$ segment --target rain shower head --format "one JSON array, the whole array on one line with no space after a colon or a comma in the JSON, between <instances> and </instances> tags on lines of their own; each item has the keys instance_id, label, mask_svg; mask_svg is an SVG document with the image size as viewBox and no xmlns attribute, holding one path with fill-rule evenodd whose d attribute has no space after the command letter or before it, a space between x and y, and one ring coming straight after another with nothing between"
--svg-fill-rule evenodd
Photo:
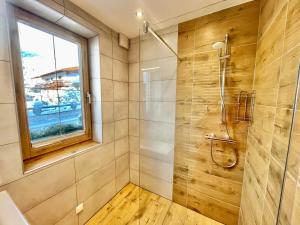
<instances>
[{"instance_id":1,"label":"rain shower head","mask_svg":"<svg viewBox=\"0 0 300 225\"><path fill-rule=\"evenodd\" d=\"M217 42L212 45L213 49L217 50L221 49L225 47L225 43L223 42Z\"/></svg>"}]
</instances>

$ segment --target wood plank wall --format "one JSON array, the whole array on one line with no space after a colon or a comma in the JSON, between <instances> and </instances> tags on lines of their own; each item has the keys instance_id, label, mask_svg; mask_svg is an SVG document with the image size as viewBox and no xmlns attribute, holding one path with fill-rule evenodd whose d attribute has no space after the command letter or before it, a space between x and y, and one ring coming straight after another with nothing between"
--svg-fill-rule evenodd
<instances>
[{"instance_id":1,"label":"wood plank wall","mask_svg":"<svg viewBox=\"0 0 300 225\"><path fill-rule=\"evenodd\" d=\"M176 119L176 134L173 197L174 201L223 223L231 225L237 224L240 204L246 147L248 124L244 122L234 122L236 95L241 91L251 91L252 89L255 60L258 25L259 5L258 0L248 3L205 16L179 25L178 51L183 60L178 64ZM227 67L226 95L227 115L229 126L229 131L232 137L238 141L237 147L239 161L237 166L232 169L224 169L214 164L210 157L210 142L203 137L207 134L213 133L220 135L225 134L225 129L221 122L219 87L219 64L217 51L212 49L212 44L217 41L223 41L226 33L229 33L229 46L231 57ZM215 149L223 149L215 152L217 160L221 163L229 163L233 158L233 147L217 144Z\"/></svg>"},{"instance_id":2,"label":"wood plank wall","mask_svg":"<svg viewBox=\"0 0 300 225\"><path fill-rule=\"evenodd\" d=\"M291 127L292 111L300 54L300 4L299 0L262 0L260 6L259 36L257 49L254 88L257 92L257 98L255 108L255 118L254 123L249 130L242 197L239 224L275 225L277 217L280 198L282 180L284 175L284 166L287 156L289 133ZM293 134L291 144L291 149L286 176L282 206L279 217L279 221L281 225L299 224L300 217L299 212L299 207L300 201L299 194L300 190L299 185L299 179L297 184L299 161L299 124L300 118L298 113L296 119L296 128Z\"/></svg>"}]
</instances>

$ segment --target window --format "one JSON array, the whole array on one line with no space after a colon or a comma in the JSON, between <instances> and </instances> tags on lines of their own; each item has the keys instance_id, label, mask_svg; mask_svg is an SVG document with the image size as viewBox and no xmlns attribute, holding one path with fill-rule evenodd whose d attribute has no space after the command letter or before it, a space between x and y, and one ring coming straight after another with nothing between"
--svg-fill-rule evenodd
<instances>
[{"instance_id":1,"label":"window","mask_svg":"<svg viewBox=\"0 0 300 225\"><path fill-rule=\"evenodd\" d=\"M12 55L14 62L14 71L21 136L24 159L27 159L85 141L91 138L91 128L89 98L89 89L87 69L87 40L60 27L22 10L17 8L13 8L14 15L11 23L12 51Z\"/></svg>"}]
</instances>

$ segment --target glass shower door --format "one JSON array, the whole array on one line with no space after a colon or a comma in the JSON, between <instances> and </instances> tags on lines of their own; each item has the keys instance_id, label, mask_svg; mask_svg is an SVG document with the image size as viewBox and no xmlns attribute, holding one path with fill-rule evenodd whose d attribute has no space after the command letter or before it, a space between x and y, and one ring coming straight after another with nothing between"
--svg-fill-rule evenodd
<instances>
[{"instance_id":1,"label":"glass shower door","mask_svg":"<svg viewBox=\"0 0 300 225\"><path fill-rule=\"evenodd\" d=\"M281 198L277 220L277 225L295 225L299 224L300 218L300 104L299 100L300 96L299 92L299 88L300 68L298 74L296 85L296 90L295 99L293 107L293 111L292 126L289 139L288 149L285 169L284 176L284 180L282 186L281 194Z\"/></svg>"},{"instance_id":2,"label":"glass shower door","mask_svg":"<svg viewBox=\"0 0 300 225\"><path fill-rule=\"evenodd\" d=\"M152 34L140 34L140 71L139 94L140 92L139 107L140 114L139 121L139 162L140 200L140 216L139 224L174 224L176 219L177 224L182 224L184 223L178 215L180 206L177 206L172 203L173 185L174 151L176 96L176 88L177 58L167 47L160 42ZM178 26L166 29L159 33L164 40L175 50L177 49Z\"/></svg>"}]
</instances>

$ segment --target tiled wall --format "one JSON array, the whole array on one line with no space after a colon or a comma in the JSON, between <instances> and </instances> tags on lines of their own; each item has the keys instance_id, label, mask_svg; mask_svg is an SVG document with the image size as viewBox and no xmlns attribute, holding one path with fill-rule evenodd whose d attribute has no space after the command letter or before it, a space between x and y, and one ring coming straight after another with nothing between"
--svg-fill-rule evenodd
<instances>
[{"instance_id":1,"label":"tiled wall","mask_svg":"<svg viewBox=\"0 0 300 225\"><path fill-rule=\"evenodd\" d=\"M242 186L248 126L248 122L236 122L235 106L237 94L241 91L251 91L255 64L255 58L258 24L259 5L257 0L245 4L208 15L179 25L178 51L182 60L178 65L177 88L175 161L173 197L174 201L225 224L237 224L239 211ZM225 136L225 127L221 123L220 100L218 52L212 49L212 43L219 41L223 41L227 32L229 36L229 51L230 57L226 71L225 100L227 112L227 121L231 137L237 141L238 165L231 169L224 169L212 162L210 154L210 142L205 139L205 135L214 133L218 136ZM220 164L230 164L234 159L234 148L230 145L217 143L213 146L215 150L214 154Z\"/></svg>"},{"instance_id":2,"label":"tiled wall","mask_svg":"<svg viewBox=\"0 0 300 225\"><path fill-rule=\"evenodd\" d=\"M103 144L97 144L84 153L28 175L23 175L20 143L18 133L18 126L15 101L14 89L9 52L9 46L5 12L5 0L0 0L0 7L0 128L0 190L6 189L32 224L42 225L65 224L83 224L125 185L129 182L129 155L128 132L128 51L118 47L117 34L113 31L99 22L92 24L102 24L98 28L99 36L89 40L89 44L100 42L100 48L93 48L94 52L90 52L90 57L96 60L90 69L93 100L93 108L102 106L102 114L93 109L93 128L94 136L99 138L103 133ZM80 16L85 14L69 2L70 9L77 18L84 20ZM84 201L84 210L78 217L75 213L75 206ZM102 96L102 103L99 98L94 96ZM100 59L94 55L100 54Z\"/></svg>"},{"instance_id":3,"label":"tiled wall","mask_svg":"<svg viewBox=\"0 0 300 225\"><path fill-rule=\"evenodd\" d=\"M130 158L131 181L155 193L172 200L173 168L174 142L175 122L176 84L177 60L173 53L150 35L144 35L137 39L131 40L131 45L129 53L130 66L129 73L129 110ZM178 28L175 26L160 31L160 35L177 51L177 36Z\"/></svg>"},{"instance_id":4,"label":"tiled wall","mask_svg":"<svg viewBox=\"0 0 300 225\"><path fill-rule=\"evenodd\" d=\"M300 4L298 0L284 0L280 1L266 0L262 0L260 4L260 13L259 32L256 59L255 79L253 89L257 92L254 116L254 122L249 131L248 140L241 206L240 219L239 225L243 224L274 225L276 221L279 204L283 175L287 152L292 115L292 110L295 91L296 80L299 66L300 50L299 46L300 42ZM297 137L298 131L296 127L292 140L292 146L288 171L286 176L285 191L282 208L280 216L280 224L284 225L295 224L299 224L299 193L299 182L297 183L298 173L299 137ZM296 117L296 125L300 118ZM295 204L292 202L295 198ZM294 214L292 209L294 205Z\"/></svg>"}]
</instances>

